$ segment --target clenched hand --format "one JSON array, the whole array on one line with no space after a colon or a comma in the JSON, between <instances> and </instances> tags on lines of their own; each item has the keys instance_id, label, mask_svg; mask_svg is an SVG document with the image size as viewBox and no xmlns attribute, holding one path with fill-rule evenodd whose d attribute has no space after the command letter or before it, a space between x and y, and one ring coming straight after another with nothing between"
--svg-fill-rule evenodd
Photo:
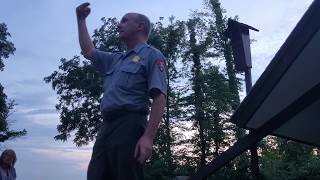
<instances>
[{"instance_id":1,"label":"clenched hand","mask_svg":"<svg viewBox=\"0 0 320 180\"><path fill-rule=\"evenodd\" d=\"M84 3L78 6L76 9L77 18L80 19L84 19L89 15L91 10L90 11L89 5L91 4L87 2L85 3Z\"/></svg>"}]
</instances>

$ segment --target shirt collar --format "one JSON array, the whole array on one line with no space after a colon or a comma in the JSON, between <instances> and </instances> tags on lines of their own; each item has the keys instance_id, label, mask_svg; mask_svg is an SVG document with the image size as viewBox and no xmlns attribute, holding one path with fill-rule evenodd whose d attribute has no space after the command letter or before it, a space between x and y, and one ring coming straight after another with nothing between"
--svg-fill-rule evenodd
<instances>
[{"instance_id":1,"label":"shirt collar","mask_svg":"<svg viewBox=\"0 0 320 180\"><path fill-rule=\"evenodd\" d=\"M142 43L138 43L133 50L135 53L138 53L142 50L140 49L144 49L143 48L148 46L146 42L140 42Z\"/></svg>"},{"instance_id":2,"label":"shirt collar","mask_svg":"<svg viewBox=\"0 0 320 180\"><path fill-rule=\"evenodd\" d=\"M132 50L128 51L125 53L123 58L127 57L129 55L133 52L135 52L137 54L145 47L149 47L149 45L145 42L141 42L137 44Z\"/></svg>"}]
</instances>

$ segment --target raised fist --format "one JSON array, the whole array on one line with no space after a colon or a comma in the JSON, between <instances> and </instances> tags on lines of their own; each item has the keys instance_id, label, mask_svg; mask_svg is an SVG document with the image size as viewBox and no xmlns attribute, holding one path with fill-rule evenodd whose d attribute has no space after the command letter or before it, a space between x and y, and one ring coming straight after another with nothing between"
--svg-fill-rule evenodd
<instances>
[{"instance_id":1,"label":"raised fist","mask_svg":"<svg viewBox=\"0 0 320 180\"><path fill-rule=\"evenodd\" d=\"M81 19L85 19L90 13L90 9L89 7L90 3L86 2L87 3L84 3L78 6L76 9L77 18Z\"/></svg>"}]
</instances>

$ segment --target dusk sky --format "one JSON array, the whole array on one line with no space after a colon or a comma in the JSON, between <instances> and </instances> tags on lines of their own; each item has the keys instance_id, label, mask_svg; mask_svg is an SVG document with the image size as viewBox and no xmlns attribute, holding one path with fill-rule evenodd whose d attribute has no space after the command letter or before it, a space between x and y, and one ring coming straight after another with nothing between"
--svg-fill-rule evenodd
<instances>
[{"instance_id":1,"label":"dusk sky","mask_svg":"<svg viewBox=\"0 0 320 180\"><path fill-rule=\"evenodd\" d=\"M4 86L6 95L18 104L9 119L12 124L12 128L18 130L25 128L28 132L26 136L1 144L0 151L9 147L16 151L18 159L16 166L18 180L85 180L87 166L91 155L92 143L84 147L77 147L70 141L66 142L56 141L52 138L57 134L56 127L59 121L59 115L55 108L57 97L50 84L46 84L42 79L58 69L60 58L70 59L75 55L79 55L80 49L78 42L75 8L85 1L73 0L1 0L0 13L0 23L6 23L11 36L9 40L13 42L17 50L10 58L5 60L5 70L0 73L0 83ZM313 0L221 0L222 7L226 10L227 17L239 16L239 21L257 28L260 32L250 32L251 38L257 40L251 45L253 66L252 73L254 82L257 80L282 44ZM88 28L91 35L95 29L101 26L100 17L115 17L119 19L127 12L139 12L145 14L154 22L160 17L168 17L173 15L179 20L186 20L193 10L199 10L203 8L203 0L163 0L159 1L145 0L114 0L100 1L90 1L91 13L87 20Z\"/></svg>"}]
</instances>

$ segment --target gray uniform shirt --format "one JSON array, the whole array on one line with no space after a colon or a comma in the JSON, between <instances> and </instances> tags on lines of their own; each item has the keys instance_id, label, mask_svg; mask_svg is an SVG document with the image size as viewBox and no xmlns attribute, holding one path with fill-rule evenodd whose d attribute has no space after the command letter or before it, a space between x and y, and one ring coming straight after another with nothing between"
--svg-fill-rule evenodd
<instances>
[{"instance_id":1,"label":"gray uniform shirt","mask_svg":"<svg viewBox=\"0 0 320 180\"><path fill-rule=\"evenodd\" d=\"M101 104L101 111L108 112L118 110L141 111L148 111L149 105L150 90L155 88L165 95L167 95L167 72L165 59L162 53L158 50L144 43L139 43L134 49L124 53L113 53L101 51L95 49L90 58L94 67L103 75L103 92L104 92Z\"/></svg>"}]
</instances>

